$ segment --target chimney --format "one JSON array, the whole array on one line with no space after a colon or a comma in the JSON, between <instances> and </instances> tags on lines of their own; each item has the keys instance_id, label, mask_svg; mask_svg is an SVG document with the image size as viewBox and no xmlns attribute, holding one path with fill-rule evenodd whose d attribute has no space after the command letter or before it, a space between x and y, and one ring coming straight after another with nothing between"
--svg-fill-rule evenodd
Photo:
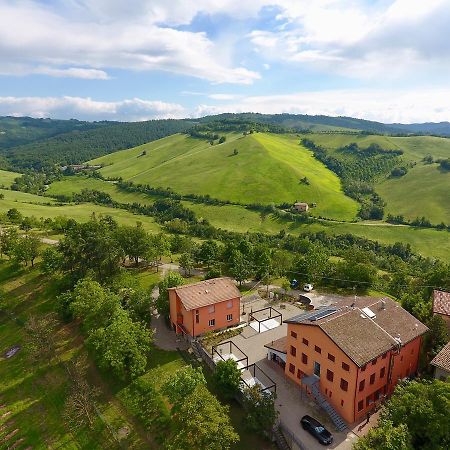
<instances>
[{"instance_id":1,"label":"chimney","mask_svg":"<svg viewBox=\"0 0 450 450\"><path fill-rule=\"evenodd\" d=\"M385 300L381 300L381 309L384 310L386 309L386 302Z\"/></svg>"}]
</instances>

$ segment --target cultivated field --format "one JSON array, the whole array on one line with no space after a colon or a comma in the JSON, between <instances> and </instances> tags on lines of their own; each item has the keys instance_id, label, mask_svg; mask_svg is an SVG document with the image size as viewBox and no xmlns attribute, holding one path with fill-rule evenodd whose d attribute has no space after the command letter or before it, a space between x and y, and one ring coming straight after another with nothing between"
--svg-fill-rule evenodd
<instances>
[{"instance_id":1,"label":"cultivated field","mask_svg":"<svg viewBox=\"0 0 450 450\"><path fill-rule=\"evenodd\" d=\"M184 135L174 135L146 145L108 155L90 162L105 165L101 172L105 177L119 177L137 183L147 183L155 187L170 187L175 191L184 194L208 194L214 198L235 201L246 204L256 203L269 204L292 203L297 200L317 203L314 214L348 221L355 217L357 210L356 202L343 194L339 178L313 157L311 152L300 146L297 137L293 136L256 133L251 135L228 134L226 143L212 146L204 140L195 139ZM304 176L308 179L309 184L299 182ZM236 149L238 154L234 155Z\"/></svg>"}]
</instances>

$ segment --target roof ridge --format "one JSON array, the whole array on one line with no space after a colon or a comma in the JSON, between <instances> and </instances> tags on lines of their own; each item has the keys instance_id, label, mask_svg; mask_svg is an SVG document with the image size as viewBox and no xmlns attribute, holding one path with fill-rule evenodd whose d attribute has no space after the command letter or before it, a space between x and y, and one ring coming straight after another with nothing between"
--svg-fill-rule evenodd
<instances>
[{"instance_id":1,"label":"roof ridge","mask_svg":"<svg viewBox=\"0 0 450 450\"><path fill-rule=\"evenodd\" d=\"M187 287L191 288L198 285L205 284L213 282L219 280L232 280L232 278L230 277L219 277L215 278L198 281L194 283L187 284L168 288L169 289L177 290L187 288Z\"/></svg>"}]
</instances>

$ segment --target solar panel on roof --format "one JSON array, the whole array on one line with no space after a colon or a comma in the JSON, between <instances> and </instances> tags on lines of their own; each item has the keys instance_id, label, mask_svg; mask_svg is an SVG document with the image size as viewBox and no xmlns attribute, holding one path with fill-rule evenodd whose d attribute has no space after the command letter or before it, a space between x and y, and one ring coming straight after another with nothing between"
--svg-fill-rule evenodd
<instances>
[{"instance_id":1,"label":"solar panel on roof","mask_svg":"<svg viewBox=\"0 0 450 450\"><path fill-rule=\"evenodd\" d=\"M321 319L330 315L336 312L338 310L335 308L329 308L319 311L311 316L309 318L310 321L315 321Z\"/></svg>"}]
</instances>

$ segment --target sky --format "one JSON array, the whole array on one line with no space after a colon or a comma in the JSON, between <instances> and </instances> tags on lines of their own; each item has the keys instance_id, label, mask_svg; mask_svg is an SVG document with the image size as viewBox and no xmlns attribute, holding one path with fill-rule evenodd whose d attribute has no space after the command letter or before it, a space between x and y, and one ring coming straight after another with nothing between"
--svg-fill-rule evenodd
<instances>
[{"instance_id":1,"label":"sky","mask_svg":"<svg viewBox=\"0 0 450 450\"><path fill-rule=\"evenodd\" d=\"M450 121L450 0L100 0L0 0L0 115L47 117L64 119L133 121L160 118L196 117L224 112L296 113L356 117L388 123L402 123Z\"/></svg>"}]
</instances>

